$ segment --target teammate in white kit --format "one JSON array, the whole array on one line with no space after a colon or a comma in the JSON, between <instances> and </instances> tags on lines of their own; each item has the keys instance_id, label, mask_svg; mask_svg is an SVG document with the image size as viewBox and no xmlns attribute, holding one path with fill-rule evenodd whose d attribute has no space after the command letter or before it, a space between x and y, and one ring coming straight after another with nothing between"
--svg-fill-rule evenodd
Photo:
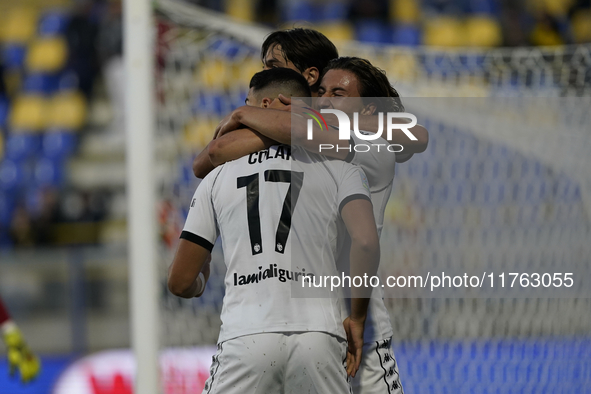
<instances>
[{"instance_id":1,"label":"teammate in white kit","mask_svg":"<svg viewBox=\"0 0 591 394\"><path fill-rule=\"evenodd\" d=\"M314 140L306 140L306 127L292 128L292 116L279 111L264 115L260 109L248 107L240 107L224 120L217 130L222 136L211 142L209 149L211 161L209 165L217 165L249 153L246 146L258 148L257 142L253 135L242 130L240 135L232 136L234 128L247 126L263 135L285 143L296 143L317 152L319 143L338 145L340 149L322 152L333 157L350 160L363 168L369 180L375 218L380 231L383 224L384 211L391 192L395 168L395 155L385 150L356 153L351 148L360 141L353 135L352 141L339 141L336 129L333 133L314 130ZM365 60L357 58L341 58L330 61L324 71L317 95L324 98L318 101L319 106L358 112L372 118L378 118L370 115L380 112L389 112L403 110L396 91L390 85L385 74ZM359 373L353 381L354 394L393 393L403 393L396 362L391 346L392 330L389 316L382 299L382 288L376 288L372 296L365 336L364 356ZM361 100L357 101L356 108L351 108L352 97L381 97L374 103L365 103ZM381 108L388 101L388 97L396 100L390 100L391 108ZM348 101L340 101L337 97L349 97ZM370 141L374 143L387 143L384 141ZM338 108L344 104L350 108ZM277 55L267 55L276 58L281 57ZM272 53L270 46L267 54ZM290 58L284 55L284 61ZM414 147L420 151L424 148ZM199 163L202 168L207 167Z\"/></svg>"},{"instance_id":2,"label":"teammate in white kit","mask_svg":"<svg viewBox=\"0 0 591 394\"><path fill-rule=\"evenodd\" d=\"M338 160L330 160L302 149L277 144L218 167L205 178L196 190L175 257L169 273L169 288L174 294L184 297L201 296L205 287L210 252L217 237L221 237L227 271L225 280L226 290L221 317L222 323L217 351L204 393L350 393L347 373L354 375L360 362L363 328L369 299L358 298L362 289L353 294L351 312L343 324L341 299L329 296L329 289L316 289L320 298L292 298L292 284L314 275L337 275L335 263L337 228L344 223L352 240L350 275L375 274L379 260L379 244L366 178L360 168ZM276 97L280 93L305 97L310 92L307 83L299 74L286 68L257 73L251 83L247 104L271 108L284 106ZM345 341L349 336L349 356ZM345 357L350 362L344 370Z\"/></svg>"}]
</instances>

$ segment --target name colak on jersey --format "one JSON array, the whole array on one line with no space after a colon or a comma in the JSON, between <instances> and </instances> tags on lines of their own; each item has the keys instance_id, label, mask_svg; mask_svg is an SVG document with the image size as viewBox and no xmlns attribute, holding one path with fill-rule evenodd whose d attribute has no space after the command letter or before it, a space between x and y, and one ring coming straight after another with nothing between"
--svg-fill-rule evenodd
<instances>
[{"instance_id":1,"label":"name colak on jersey","mask_svg":"<svg viewBox=\"0 0 591 394\"><path fill-rule=\"evenodd\" d=\"M286 160L290 160L291 156L291 147L286 145L280 145L275 149L268 149L262 150L258 152L251 153L248 158L248 163L251 164L261 163L266 160L274 159L278 158Z\"/></svg>"},{"instance_id":2,"label":"name colak on jersey","mask_svg":"<svg viewBox=\"0 0 591 394\"><path fill-rule=\"evenodd\" d=\"M314 277L314 273L306 273L305 267L300 271L293 271L277 268L277 264L270 264L268 269L263 270L261 265L258 267L259 271L251 274L243 275L233 274L234 282L234 286L240 286L254 283L271 278L276 278L282 282L286 282L287 280L294 281L299 281L300 277L305 276Z\"/></svg>"}]
</instances>

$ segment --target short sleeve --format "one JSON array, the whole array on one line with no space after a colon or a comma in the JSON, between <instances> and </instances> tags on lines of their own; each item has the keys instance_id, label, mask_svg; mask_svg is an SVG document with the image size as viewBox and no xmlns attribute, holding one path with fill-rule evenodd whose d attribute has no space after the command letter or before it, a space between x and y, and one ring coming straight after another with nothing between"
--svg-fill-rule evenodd
<instances>
[{"instance_id":1,"label":"short sleeve","mask_svg":"<svg viewBox=\"0 0 591 394\"><path fill-rule=\"evenodd\" d=\"M359 139L353 132L351 138L352 151L357 150L350 163L359 165L366 174L371 186L371 191L375 191L380 190L389 185L393 179L395 174L396 154L388 150L389 142L382 138L371 141L366 141ZM365 146L369 146L369 150L365 151ZM361 145L365 145L362 149ZM358 146L356 150L354 146Z\"/></svg>"},{"instance_id":2,"label":"short sleeve","mask_svg":"<svg viewBox=\"0 0 591 394\"><path fill-rule=\"evenodd\" d=\"M338 198L339 213L345 205L352 200L361 199L365 199L371 201L368 180L363 170L359 166L343 163L343 173L338 187L337 200Z\"/></svg>"},{"instance_id":3,"label":"short sleeve","mask_svg":"<svg viewBox=\"0 0 591 394\"><path fill-rule=\"evenodd\" d=\"M212 250L219 233L214 209L212 199L212 177L208 176L200 183L195 192L191 201L187 218L182 232L180 238L185 239L201 246L210 251Z\"/></svg>"}]
</instances>

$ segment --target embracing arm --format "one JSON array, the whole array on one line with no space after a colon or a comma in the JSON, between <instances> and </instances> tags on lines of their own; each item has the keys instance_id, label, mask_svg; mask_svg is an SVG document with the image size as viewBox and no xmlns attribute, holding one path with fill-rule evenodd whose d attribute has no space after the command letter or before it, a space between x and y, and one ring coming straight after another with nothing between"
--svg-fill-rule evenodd
<instances>
[{"instance_id":1,"label":"embracing arm","mask_svg":"<svg viewBox=\"0 0 591 394\"><path fill-rule=\"evenodd\" d=\"M313 140L307 140L307 118L296 114L292 117L292 113L288 111L269 109L264 109L248 106L244 106L234 110L235 121L240 123L259 132L265 136L281 143L301 146L311 152L319 153L319 144L328 144L339 147L339 149L332 149L322 152L324 155L340 159L344 159L348 155L349 141L339 140L337 130L321 130L316 123L313 126Z\"/></svg>"},{"instance_id":2,"label":"embracing arm","mask_svg":"<svg viewBox=\"0 0 591 394\"><path fill-rule=\"evenodd\" d=\"M267 148L276 142L256 131L246 128L241 128L230 132L228 132L211 141L200 153L195 159L193 163L193 171L196 177L203 178L216 167L229 161L234 160L254 152Z\"/></svg>"}]
</instances>

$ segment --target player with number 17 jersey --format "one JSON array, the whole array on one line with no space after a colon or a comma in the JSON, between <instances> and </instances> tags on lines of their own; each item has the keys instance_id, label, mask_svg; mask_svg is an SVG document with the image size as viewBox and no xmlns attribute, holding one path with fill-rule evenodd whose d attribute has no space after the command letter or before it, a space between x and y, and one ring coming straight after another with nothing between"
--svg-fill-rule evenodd
<instances>
[{"instance_id":1,"label":"player with number 17 jersey","mask_svg":"<svg viewBox=\"0 0 591 394\"><path fill-rule=\"evenodd\" d=\"M227 272L225 280L226 290L221 317L222 323L219 342L240 336L263 332L308 331L322 331L345 339L340 310L340 300L327 294L317 294L325 298L293 298L290 285L296 282L299 287L306 276L335 274L335 256L339 206L354 198L368 198L369 193L363 180L365 176L359 168L337 160L329 160L301 149L294 150L288 145L277 145L218 167L204 179L195 193L181 237L212 247L219 233L223 247ZM286 214L290 207L294 211L290 221Z\"/></svg>"}]
</instances>

